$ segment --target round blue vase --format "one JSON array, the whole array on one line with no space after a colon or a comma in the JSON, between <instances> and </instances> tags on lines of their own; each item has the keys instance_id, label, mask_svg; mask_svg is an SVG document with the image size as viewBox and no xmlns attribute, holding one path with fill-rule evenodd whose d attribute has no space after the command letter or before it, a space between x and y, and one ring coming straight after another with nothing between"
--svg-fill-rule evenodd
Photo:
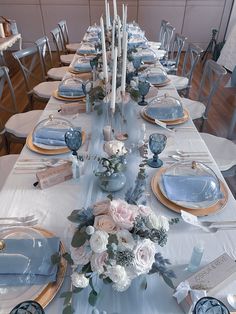
<instances>
[{"instance_id":1,"label":"round blue vase","mask_svg":"<svg viewBox=\"0 0 236 314\"><path fill-rule=\"evenodd\" d=\"M101 189L107 192L115 192L120 190L125 186L126 182L126 177L123 172L122 172L113 173L113 174L109 176L99 176L98 179L98 183Z\"/></svg>"}]
</instances>

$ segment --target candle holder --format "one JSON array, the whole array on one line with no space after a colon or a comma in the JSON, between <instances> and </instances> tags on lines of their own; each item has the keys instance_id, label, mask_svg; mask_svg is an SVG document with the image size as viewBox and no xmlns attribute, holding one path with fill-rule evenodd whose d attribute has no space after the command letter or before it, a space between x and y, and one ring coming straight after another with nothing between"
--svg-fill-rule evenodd
<instances>
[{"instance_id":1,"label":"candle holder","mask_svg":"<svg viewBox=\"0 0 236 314\"><path fill-rule=\"evenodd\" d=\"M138 105L142 106L146 106L148 104L145 100L145 96L148 94L150 87L150 83L147 81L139 81L138 86L139 91L141 96L142 96L142 100L138 102Z\"/></svg>"},{"instance_id":2,"label":"candle holder","mask_svg":"<svg viewBox=\"0 0 236 314\"><path fill-rule=\"evenodd\" d=\"M121 118L120 127L120 132L117 133L115 137L118 140L122 141L126 141L128 138L128 134L124 130L126 122L125 116L124 114L125 98L126 97L125 92L122 92L121 95L122 103L121 101L120 108L121 106L120 113Z\"/></svg>"}]
</instances>

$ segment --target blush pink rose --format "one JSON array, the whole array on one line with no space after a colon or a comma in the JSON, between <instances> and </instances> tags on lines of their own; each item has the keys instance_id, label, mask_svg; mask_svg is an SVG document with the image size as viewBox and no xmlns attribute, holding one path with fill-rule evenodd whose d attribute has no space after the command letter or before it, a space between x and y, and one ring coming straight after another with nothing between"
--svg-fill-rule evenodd
<instances>
[{"instance_id":1,"label":"blush pink rose","mask_svg":"<svg viewBox=\"0 0 236 314\"><path fill-rule=\"evenodd\" d=\"M119 227L117 227L115 222L114 221L111 216L105 215L98 215L100 216L95 216L94 225L95 229L100 230L106 231L107 233L114 234L119 230Z\"/></svg>"},{"instance_id":2,"label":"blush pink rose","mask_svg":"<svg viewBox=\"0 0 236 314\"><path fill-rule=\"evenodd\" d=\"M93 212L94 216L107 214L109 212L110 206L111 201L109 199L107 200L100 201L95 203L93 207Z\"/></svg>"},{"instance_id":3,"label":"blush pink rose","mask_svg":"<svg viewBox=\"0 0 236 314\"><path fill-rule=\"evenodd\" d=\"M106 260L108 259L108 255L107 252L102 252L104 253L94 253L91 258L91 268L93 272L97 272L98 274L102 274L104 272L104 268Z\"/></svg>"},{"instance_id":4,"label":"blush pink rose","mask_svg":"<svg viewBox=\"0 0 236 314\"><path fill-rule=\"evenodd\" d=\"M138 213L136 206L132 206L122 200L119 199L111 201L110 212L110 214L117 226L118 226L123 229L131 230L133 227L135 218L137 217Z\"/></svg>"},{"instance_id":5,"label":"blush pink rose","mask_svg":"<svg viewBox=\"0 0 236 314\"><path fill-rule=\"evenodd\" d=\"M143 205L139 205L138 207L139 213L143 216L149 216L152 212L151 208L148 206Z\"/></svg>"},{"instance_id":6,"label":"blush pink rose","mask_svg":"<svg viewBox=\"0 0 236 314\"><path fill-rule=\"evenodd\" d=\"M89 262L92 255L92 252L89 243L89 241L87 240L84 245L78 248L71 247L70 252L71 250L71 256L73 260L76 265L84 265L88 263Z\"/></svg>"}]
</instances>

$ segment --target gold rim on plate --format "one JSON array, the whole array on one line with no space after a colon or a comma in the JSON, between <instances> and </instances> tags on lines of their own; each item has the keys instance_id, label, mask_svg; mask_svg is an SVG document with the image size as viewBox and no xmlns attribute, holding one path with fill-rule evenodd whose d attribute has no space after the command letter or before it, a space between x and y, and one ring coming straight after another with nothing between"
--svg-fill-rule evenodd
<instances>
[{"instance_id":1,"label":"gold rim on plate","mask_svg":"<svg viewBox=\"0 0 236 314\"><path fill-rule=\"evenodd\" d=\"M91 70L83 71L78 71L72 67L70 67L68 68L69 72L70 72L74 74L77 74L78 75L91 73Z\"/></svg>"},{"instance_id":2,"label":"gold rim on plate","mask_svg":"<svg viewBox=\"0 0 236 314\"><path fill-rule=\"evenodd\" d=\"M182 111L184 112L184 116L181 118L180 118L173 120L159 120L169 125L176 125L184 123L189 120L189 112L185 109ZM154 119L153 119L148 116L147 115L145 111L145 106L140 112L141 117L147 121L153 124L156 124Z\"/></svg>"},{"instance_id":3,"label":"gold rim on plate","mask_svg":"<svg viewBox=\"0 0 236 314\"><path fill-rule=\"evenodd\" d=\"M183 210L183 206L181 206L171 201L163 195L159 186L159 183L161 179L161 175L166 171L166 168L162 168L158 170L158 171L153 177L151 181L151 187L154 194L161 203L169 209L175 212L180 213L181 210ZM222 209L226 204L228 200L228 191L226 186L220 179L220 189L224 196L223 199L218 200L216 203L206 208L198 208L194 209L185 207L184 210L196 216L205 216L218 211Z\"/></svg>"},{"instance_id":4,"label":"gold rim on plate","mask_svg":"<svg viewBox=\"0 0 236 314\"><path fill-rule=\"evenodd\" d=\"M53 91L52 96L59 100L67 101L71 101L72 102L80 100L86 97L84 95L76 97L68 97L59 95L58 90L54 90L56 91Z\"/></svg>"},{"instance_id":5,"label":"gold rim on plate","mask_svg":"<svg viewBox=\"0 0 236 314\"><path fill-rule=\"evenodd\" d=\"M50 283L47 285L35 299L40 305L44 308L51 302L56 295L60 288L64 280L65 275L67 266L67 261L63 258L62 257L59 267L57 275L57 279L56 282ZM55 235L51 232L47 230L40 228L34 228L39 231L46 237L54 237ZM62 242L60 242L60 251L61 255L65 253L66 251L64 246Z\"/></svg>"},{"instance_id":6,"label":"gold rim on plate","mask_svg":"<svg viewBox=\"0 0 236 314\"><path fill-rule=\"evenodd\" d=\"M164 82L156 84L153 84L153 86L158 87L163 87L170 83L171 81L168 77Z\"/></svg>"},{"instance_id":7,"label":"gold rim on plate","mask_svg":"<svg viewBox=\"0 0 236 314\"><path fill-rule=\"evenodd\" d=\"M48 149L42 148L38 146L36 146L33 142L32 131L28 136L26 140L26 144L27 146L30 150L40 154L47 155L53 155L62 154L66 153L70 151L68 147L66 147L55 149ZM82 145L85 141L86 136L85 131L82 131Z\"/></svg>"}]
</instances>

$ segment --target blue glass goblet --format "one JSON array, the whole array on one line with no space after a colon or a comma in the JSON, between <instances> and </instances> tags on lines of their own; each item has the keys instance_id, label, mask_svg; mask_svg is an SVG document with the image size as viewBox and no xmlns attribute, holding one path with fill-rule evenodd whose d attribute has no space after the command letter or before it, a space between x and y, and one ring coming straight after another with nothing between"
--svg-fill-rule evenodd
<instances>
[{"instance_id":1,"label":"blue glass goblet","mask_svg":"<svg viewBox=\"0 0 236 314\"><path fill-rule=\"evenodd\" d=\"M135 69L135 74L137 77L138 73L138 69L140 68L142 61L142 57L134 57L134 59L132 61L133 65Z\"/></svg>"},{"instance_id":2,"label":"blue glass goblet","mask_svg":"<svg viewBox=\"0 0 236 314\"><path fill-rule=\"evenodd\" d=\"M65 141L68 148L72 151L72 155L76 156L78 160L78 157L77 150L81 147L82 143L82 133L78 130L72 128L66 132L65 135Z\"/></svg>"},{"instance_id":3,"label":"blue glass goblet","mask_svg":"<svg viewBox=\"0 0 236 314\"><path fill-rule=\"evenodd\" d=\"M146 81L139 81L138 87L140 95L142 96L142 100L138 102L138 105L142 106L146 106L148 103L145 101L145 97L148 93L150 88L150 84L149 82L145 80Z\"/></svg>"},{"instance_id":4,"label":"blue glass goblet","mask_svg":"<svg viewBox=\"0 0 236 314\"><path fill-rule=\"evenodd\" d=\"M151 151L154 155L153 154L153 158L147 160L147 163L150 167L157 168L161 167L163 164L162 160L159 159L158 156L164 149L166 145L167 137L163 134L154 133L149 136L149 147Z\"/></svg>"},{"instance_id":5,"label":"blue glass goblet","mask_svg":"<svg viewBox=\"0 0 236 314\"><path fill-rule=\"evenodd\" d=\"M228 309L222 302L215 298L211 297L204 297L200 299L199 299L194 308L193 313L194 314L205 314L209 313L216 314L228 314L230 313Z\"/></svg>"}]
</instances>

